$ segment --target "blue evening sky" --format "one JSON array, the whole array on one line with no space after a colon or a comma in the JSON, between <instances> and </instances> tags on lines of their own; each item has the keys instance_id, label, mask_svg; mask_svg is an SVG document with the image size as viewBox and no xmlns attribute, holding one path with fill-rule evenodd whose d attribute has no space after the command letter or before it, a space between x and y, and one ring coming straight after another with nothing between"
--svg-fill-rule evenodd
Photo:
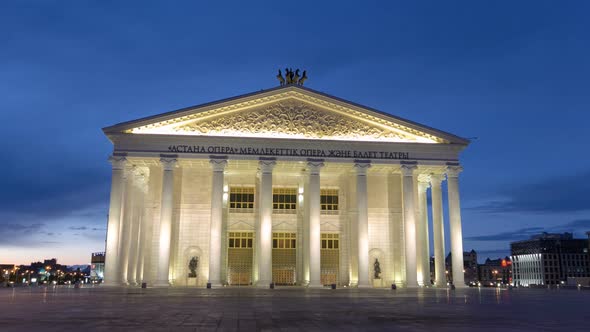
<instances>
[{"instance_id":1,"label":"blue evening sky","mask_svg":"<svg viewBox=\"0 0 590 332\"><path fill-rule=\"evenodd\" d=\"M275 71L286 66L308 69L308 87L468 138L477 137L461 156L465 170L461 176L464 248L478 251L481 258L508 255L509 242L543 231L558 232L571 231L581 238L590 228L590 150L587 146L590 117L590 3L583 1L261 1L1 1L0 2L0 149L0 263L27 263L33 260L55 257L65 264L88 263L92 251L103 251L110 184L110 166L106 159L113 148L100 129L120 122L276 86Z\"/></svg>"}]
</instances>

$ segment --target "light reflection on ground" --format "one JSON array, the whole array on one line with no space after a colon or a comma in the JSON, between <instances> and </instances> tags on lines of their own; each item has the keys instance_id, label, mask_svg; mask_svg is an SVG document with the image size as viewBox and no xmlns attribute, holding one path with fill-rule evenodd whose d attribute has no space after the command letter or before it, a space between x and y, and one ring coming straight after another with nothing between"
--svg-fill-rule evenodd
<instances>
[{"instance_id":1,"label":"light reflection on ground","mask_svg":"<svg viewBox=\"0 0 590 332\"><path fill-rule=\"evenodd\" d=\"M590 307L590 291L570 290L473 288L452 290L442 289L387 290L375 289L362 290L352 289L320 289L310 290L296 287L265 290L250 288L201 289L187 288L153 289L95 287L78 289L59 286L6 289L0 289L0 331L31 331L39 328L44 331L85 330L217 330L221 331L283 329L298 331L355 330L391 330L478 331L482 330L497 331L568 331L586 330L587 323L584 319Z\"/></svg>"}]
</instances>

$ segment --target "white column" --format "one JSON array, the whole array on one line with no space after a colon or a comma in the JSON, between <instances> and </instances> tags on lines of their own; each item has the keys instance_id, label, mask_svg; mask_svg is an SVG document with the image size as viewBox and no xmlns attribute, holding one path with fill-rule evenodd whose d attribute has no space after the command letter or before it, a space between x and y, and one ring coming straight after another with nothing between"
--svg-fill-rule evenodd
<instances>
[{"instance_id":1,"label":"white column","mask_svg":"<svg viewBox=\"0 0 590 332\"><path fill-rule=\"evenodd\" d=\"M404 222L404 233L406 272L406 287L417 287L417 275L416 252L416 226L414 202L414 188L413 184L414 170L417 168L416 165L401 165L402 179L403 200Z\"/></svg>"},{"instance_id":2,"label":"white column","mask_svg":"<svg viewBox=\"0 0 590 332\"><path fill-rule=\"evenodd\" d=\"M320 170L324 165L323 160L315 160L311 161L308 161L307 166L309 181L307 192L308 199L306 203L309 210L307 224L309 231L309 240L307 244L310 248L307 252L309 255L308 259L309 263L310 277L309 287L314 287L318 288L323 286L321 282L321 261L320 263L321 251L320 224L321 207L320 202Z\"/></svg>"},{"instance_id":3,"label":"white column","mask_svg":"<svg viewBox=\"0 0 590 332\"><path fill-rule=\"evenodd\" d=\"M456 287L466 287L464 280L464 274L462 234L460 202L458 184L458 174L462 171L462 167L458 166L447 166L447 173L448 199L450 224L452 265L453 283Z\"/></svg>"},{"instance_id":4,"label":"white column","mask_svg":"<svg viewBox=\"0 0 590 332\"><path fill-rule=\"evenodd\" d=\"M357 219L358 252L358 287L361 288L372 287L369 281L369 250L368 227L368 210L367 187L367 170L371 167L370 163L365 163L357 162L354 166L356 169L356 187Z\"/></svg>"},{"instance_id":5,"label":"white column","mask_svg":"<svg viewBox=\"0 0 590 332\"><path fill-rule=\"evenodd\" d=\"M139 261L139 255L140 235L141 231L140 226L143 217L144 205L144 198L143 200L144 190L143 185L145 181L143 172L139 167L134 167L131 175L133 178L133 198L132 196L133 204L133 212L131 228L130 241L129 262L128 266L127 279L128 284L132 285L136 285L139 283L137 272Z\"/></svg>"},{"instance_id":6,"label":"white column","mask_svg":"<svg viewBox=\"0 0 590 332\"><path fill-rule=\"evenodd\" d=\"M211 159L210 162L212 169L211 209L210 236L209 261L209 277L208 281L212 287L217 287L222 286L221 279L222 230L223 208L223 197L224 175L224 170L228 160L222 159Z\"/></svg>"},{"instance_id":7,"label":"white column","mask_svg":"<svg viewBox=\"0 0 590 332\"><path fill-rule=\"evenodd\" d=\"M143 274L146 255L145 254L149 247L146 242L149 241L147 234L147 230L146 203L146 198L148 190L148 185L149 169L147 168L142 170L142 175L139 179L138 185L140 190L141 199L140 200L142 212L140 216L139 224L138 247L136 273L136 282L139 283L143 282L144 278Z\"/></svg>"},{"instance_id":8,"label":"white column","mask_svg":"<svg viewBox=\"0 0 590 332\"><path fill-rule=\"evenodd\" d=\"M443 214L442 197L441 184L443 179L443 175L433 174L431 178L432 216L433 220L433 236L435 267L435 286L440 287L446 286L445 259L445 250Z\"/></svg>"},{"instance_id":9,"label":"white column","mask_svg":"<svg viewBox=\"0 0 590 332\"><path fill-rule=\"evenodd\" d=\"M163 169L163 173L160 222L159 245L157 272L155 286L169 286L169 274L170 254L171 232L173 205L174 168L176 167L177 161L175 158L166 158L162 157L160 161Z\"/></svg>"},{"instance_id":10,"label":"white column","mask_svg":"<svg viewBox=\"0 0 590 332\"><path fill-rule=\"evenodd\" d=\"M259 250L257 262L258 276L257 287L268 288L272 280L272 218L273 204L272 181L272 171L276 163L274 160L269 159L259 160L260 189L259 206L259 216L256 240L258 243L257 247Z\"/></svg>"},{"instance_id":11,"label":"white column","mask_svg":"<svg viewBox=\"0 0 590 332\"><path fill-rule=\"evenodd\" d=\"M121 235L119 241L119 273L118 277L121 285L128 285L128 271L131 242L131 228L133 220L134 214L135 216L133 197L134 199L134 179L132 173L132 168L128 167L125 171L124 175L125 181L125 185L123 201L123 206L122 223L120 227Z\"/></svg>"},{"instance_id":12,"label":"white column","mask_svg":"<svg viewBox=\"0 0 590 332\"><path fill-rule=\"evenodd\" d=\"M427 190L430 185L430 176L422 174L418 178L418 205L417 209L418 213L417 215L418 219L416 227L417 237L417 257L418 283L423 286L430 285L429 239L427 201Z\"/></svg>"},{"instance_id":13,"label":"white column","mask_svg":"<svg viewBox=\"0 0 590 332\"><path fill-rule=\"evenodd\" d=\"M138 238L140 217L139 196L139 188L137 188L136 181L138 180L134 180L133 191L131 199L133 212L131 217L128 221L130 222L129 228L130 232L129 237L129 250L127 270L127 283L130 285L136 285L137 253L138 255ZM135 177L135 173L129 176Z\"/></svg>"},{"instance_id":14,"label":"white column","mask_svg":"<svg viewBox=\"0 0 590 332\"><path fill-rule=\"evenodd\" d=\"M110 156L109 160L112 165L112 179L109 210L107 228L107 236L104 279L106 285L116 286L121 282L118 278L118 269L119 265L118 258L120 230L120 226L122 218L124 183L124 168L127 161L125 157Z\"/></svg>"}]
</instances>

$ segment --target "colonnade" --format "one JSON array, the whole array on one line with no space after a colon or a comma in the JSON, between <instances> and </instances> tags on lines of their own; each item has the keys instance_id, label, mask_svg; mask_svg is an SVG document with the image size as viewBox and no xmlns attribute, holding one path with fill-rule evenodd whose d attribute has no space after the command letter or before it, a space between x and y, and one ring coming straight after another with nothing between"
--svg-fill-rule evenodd
<instances>
[{"instance_id":1,"label":"colonnade","mask_svg":"<svg viewBox=\"0 0 590 332\"><path fill-rule=\"evenodd\" d=\"M447 165L444 174L419 174L416 162L401 162L401 171L406 287L415 287L428 284L430 274L427 199L427 189L431 187L436 286L446 285L443 214L441 184L446 174L447 179L451 242L453 281L457 287L464 286L461 220L458 186L458 175L462 167L454 164ZM112 179L106 250L105 283L112 285L136 284L143 281L146 258L144 253L149 234L143 207L147 190L146 173L130 167L125 156L114 156L110 158L112 165ZM255 228L255 285L267 288L272 281L272 254L273 170L277 162L275 158L260 157L258 161L258 217ZM309 241L304 244L304 278L309 287L322 287L320 271L320 214L320 175L325 160L308 158L305 172L307 188L304 193L305 211L304 230ZM174 175L177 164L176 156L161 156L160 161L163 173L160 208L159 241L155 286L168 286L171 251ZM227 164L227 156L212 157L210 161L212 176L211 199L211 216L208 282L214 287L221 285L222 253L223 248L222 237L224 170ZM358 248L358 287L371 287L369 268L369 233L367 172L371 165L370 160L357 160L351 166L356 177L356 219L353 228L356 232Z\"/></svg>"}]
</instances>

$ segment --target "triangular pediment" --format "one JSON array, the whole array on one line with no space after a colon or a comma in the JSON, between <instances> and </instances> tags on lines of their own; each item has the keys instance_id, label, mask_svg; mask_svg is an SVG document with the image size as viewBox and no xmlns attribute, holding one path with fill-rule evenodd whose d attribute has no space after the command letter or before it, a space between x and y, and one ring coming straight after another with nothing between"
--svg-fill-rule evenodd
<instances>
[{"instance_id":1,"label":"triangular pediment","mask_svg":"<svg viewBox=\"0 0 590 332\"><path fill-rule=\"evenodd\" d=\"M395 142L418 143L452 143L467 144L468 140L386 114L305 88L290 86L270 90L222 101L185 109L157 116L121 124L104 129L106 134L118 132L136 134L241 137L303 139Z\"/></svg>"}]
</instances>

